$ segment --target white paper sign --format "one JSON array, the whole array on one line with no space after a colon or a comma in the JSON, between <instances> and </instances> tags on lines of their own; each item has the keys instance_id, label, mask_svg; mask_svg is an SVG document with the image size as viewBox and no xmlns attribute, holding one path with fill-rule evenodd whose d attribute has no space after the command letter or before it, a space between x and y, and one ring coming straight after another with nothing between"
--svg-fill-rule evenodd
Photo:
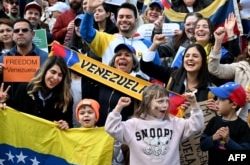
<instances>
[{"instance_id":1,"label":"white paper sign","mask_svg":"<svg viewBox=\"0 0 250 165\"><path fill-rule=\"evenodd\" d=\"M105 3L111 4L119 6L123 3L128 2L133 4L136 5L137 1L138 0L105 0Z\"/></svg>"},{"instance_id":2,"label":"white paper sign","mask_svg":"<svg viewBox=\"0 0 250 165\"><path fill-rule=\"evenodd\" d=\"M152 33L154 28L154 24L144 24L138 27L137 32L141 34L144 38L151 40ZM180 29L180 25L176 23L165 23L164 22L163 27L162 33L166 35L168 37L170 37L174 36L174 32L175 30L179 30Z\"/></svg>"}]
</instances>

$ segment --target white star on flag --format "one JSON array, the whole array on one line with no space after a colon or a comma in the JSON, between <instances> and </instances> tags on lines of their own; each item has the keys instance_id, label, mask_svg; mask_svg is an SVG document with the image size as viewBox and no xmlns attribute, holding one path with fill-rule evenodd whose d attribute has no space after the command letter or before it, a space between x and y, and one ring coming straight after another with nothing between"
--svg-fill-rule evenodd
<instances>
[{"instance_id":1,"label":"white star on flag","mask_svg":"<svg viewBox=\"0 0 250 165\"><path fill-rule=\"evenodd\" d=\"M35 156L34 159L29 159L32 161L32 165L39 165L40 162L38 161L37 160Z\"/></svg>"},{"instance_id":2,"label":"white star on flag","mask_svg":"<svg viewBox=\"0 0 250 165\"><path fill-rule=\"evenodd\" d=\"M10 159L13 164L14 162L14 157L16 156L12 155L11 151L8 152L10 153L5 153L8 157L8 161L10 161Z\"/></svg>"},{"instance_id":3,"label":"white star on flag","mask_svg":"<svg viewBox=\"0 0 250 165\"><path fill-rule=\"evenodd\" d=\"M0 159L0 165L5 165L2 163L6 160L4 159Z\"/></svg>"},{"instance_id":4,"label":"white star on flag","mask_svg":"<svg viewBox=\"0 0 250 165\"><path fill-rule=\"evenodd\" d=\"M24 159L28 156L24 156L22 152L22 150L19 155L16 155L17 159L18 157L17 163L22 162L25 164L25 160Z\"/></svg>"}]
</instances>

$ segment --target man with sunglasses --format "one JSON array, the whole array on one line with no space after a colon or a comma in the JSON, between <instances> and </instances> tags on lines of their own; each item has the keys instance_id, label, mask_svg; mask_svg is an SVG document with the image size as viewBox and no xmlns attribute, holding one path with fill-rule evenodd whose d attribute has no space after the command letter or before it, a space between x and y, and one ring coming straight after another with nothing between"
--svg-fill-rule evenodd
<instances>
[{"instance_id":1,"label":"man with sunglasses","mask_svg":"<svg viewBox=\"0 0 250 165\"><path fill-rule=\"evenodd\" d=\"M13 27L13 41L15 42L16 46L11 49L6 55L9 56L40 56L40 62L42 65L47 58L48 54L44 51L38 48L32 41L35 34L35 33L31 24L28 20L24 19L20 19L16 21L15 20ZM3 59L3 57L0 57L0 63L2 63Z\"/></svg>"},{"instance_id":2,"label":"man with sunglasses","mask_svg":"<svg viewBox=\"0 0 250 165\"><path fill-rule=\"evenodd\" d=\"M19 0L9 0L7 1L8 5L8 13L9 11L8 16L9 18L14 21L20 18L19 11Z\"/></svg>"},{"instance_id":3,"label":"man with sunglasses","mask_svg":"<svg viewBox=\"0 0 250 165\"><path fill-rule=\"evenodd\" d=\"M0 57L0 63L3 63L3 57L6 56L39 56L40 58L40 66L44 63L48 56L48 54L44 51L40 49L34 44L33 45L32 40L35 34L32 27L31 23L28 20L24 19L18 19L20 20L16 20L13 25L13 39L16 45L8 52L5 55L1 56ZM6 86L11 85L11 87L8 93L9 97L9 101L11 102L11 100L16 90L20 84L24 84L23 83L15 82L13 83L5 83ZM2 76L2 72L0 72L1 77Z\"/></svg>"}]
</instances>

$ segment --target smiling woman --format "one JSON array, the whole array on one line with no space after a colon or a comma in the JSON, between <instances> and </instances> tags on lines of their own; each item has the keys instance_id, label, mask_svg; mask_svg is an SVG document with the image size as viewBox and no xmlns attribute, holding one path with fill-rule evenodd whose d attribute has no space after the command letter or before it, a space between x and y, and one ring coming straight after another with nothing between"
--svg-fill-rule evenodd
<instances>
[{"instance_id":1,"label":"smiling woman","mask_svg":"<svg viewBox=\"0 0 250 165\"><path fill-rule=\"evenodd\" d=\"M11 49L14 45L13 38L12 40L13 34L13 22L9 19L1 18L0 21L0 55L4 54Z\"/></svg>"},{"instance_id":2,"label":"smiling woman","mask_svg":"<svg viewBox=\"0 0 250 165\"><path fill-rule=\"evenodd\" d=\"M174 69L153 64L151 60L154 56L154 52L150 52L147 54L145 54L140 62L140 66L142 71L150 76L155 78L167 84L168 89L177 93L182 94L186 91L193 91L198 90L195 94L198 101L203 101L208 99L208 93L209 89L207 88L210 84L210 80L209 75L207 64L207 58L206 53L204 49L201 45L197 44L190 44L186 49L183 56L182 61L182 66L178 69ZM154 51L158 44L162 42L158 41L157 42L159 34L154 37L154 41L150 50ZM152 47L156 47L153 50Z\"/></svg>"},{"instance_id":3,"label":"smiling woman","mask_svg":"<svg viewBox=\"0 0 250 165\"><path fill-rule=\"evenodd\" d=\"M43 118L52 121L56 121L58 127L62 129L66 129L72 126L72 98L70 90L70 78L69 71L65 62L61 57L51 56L46 61L28 85L20 85L17 90L13 98L10 102L10 106L20 111Z\"/></svg>"},{"instance_id":4,"label":"smiling woman","mask_svg":"<svg viewBox=\"0 0 250 165\"><path fill-rule=\"evenodd\" d=\"M97 123L98 126L103 126L105 123L108 114L115 108L116 104L120 97L126 95L122 93L105 85L99 84L93 87L93 84L90 88L91 83L89 84L83 81L83 85L82 89L84 90L84 98L92 98L96 100L100 103L101 107L100 108L100 118ZM139 63L135 55L135 50L132 46L125 44L120 44L115 47L114 51L115 55L113 57L110 62L110 66L111 66L126 73L131 75L135 75L135 71L137 71L139 66ZM121 113L123 122L129 118L133 115L134 109L135 100L132 100L131 104ZM120 79L116 80L122 84L120 85L122 85L133 88L134 86L135 85L131 86L128 85L133 83L130 80L118 78ZM93 97L93 93L95 94Z\"/></svg>"}]
</instances>

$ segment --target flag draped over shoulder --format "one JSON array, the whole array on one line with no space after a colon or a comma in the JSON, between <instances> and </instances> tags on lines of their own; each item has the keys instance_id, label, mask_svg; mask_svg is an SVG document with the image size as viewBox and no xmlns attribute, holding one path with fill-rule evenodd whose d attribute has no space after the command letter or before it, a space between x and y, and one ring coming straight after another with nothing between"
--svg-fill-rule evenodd
<instances>
[{"instance_id":1,"label":"flag draped over shoulder","mask_svg":"<svg viewBox=\"0 0 250 165\"><path fill-rule=\"evenodd\" d=\"M0 165L18 164L43 165L45 164L50 165L52 164L57 165L76 164L81 165L110 165L112 161L113 145L113 138L111 137L105 132L103 127L91 129L81 128L75 128L64 131L59 129L54 123L37 117L19 112L9 108L5 110L0 110Z\"/></svg>"},{"instance_id":2,"label":"flag draped over shoulder","mask_svg":"<svg viewBox=\"0 0 250 165\"><path fill-rule=\"evenodd\" d=\"M209 6L198 12L205 16L203 17L209 18L215 27L222 25L223 25L225 20L229 14L229 13L234 12L235 16L236 14L237 21L237 25L236 30L239 34L243 34L242 23L241 25L240 15L236 0L214 0ZM182 13L174 11L171 7L171 5L168 0L162 0L162 4L164 5L164 13L167 19L171 22L180 22L180 23L184 21L184 17L186 16L186 13Z\"/></svg>"}]
</instances>

